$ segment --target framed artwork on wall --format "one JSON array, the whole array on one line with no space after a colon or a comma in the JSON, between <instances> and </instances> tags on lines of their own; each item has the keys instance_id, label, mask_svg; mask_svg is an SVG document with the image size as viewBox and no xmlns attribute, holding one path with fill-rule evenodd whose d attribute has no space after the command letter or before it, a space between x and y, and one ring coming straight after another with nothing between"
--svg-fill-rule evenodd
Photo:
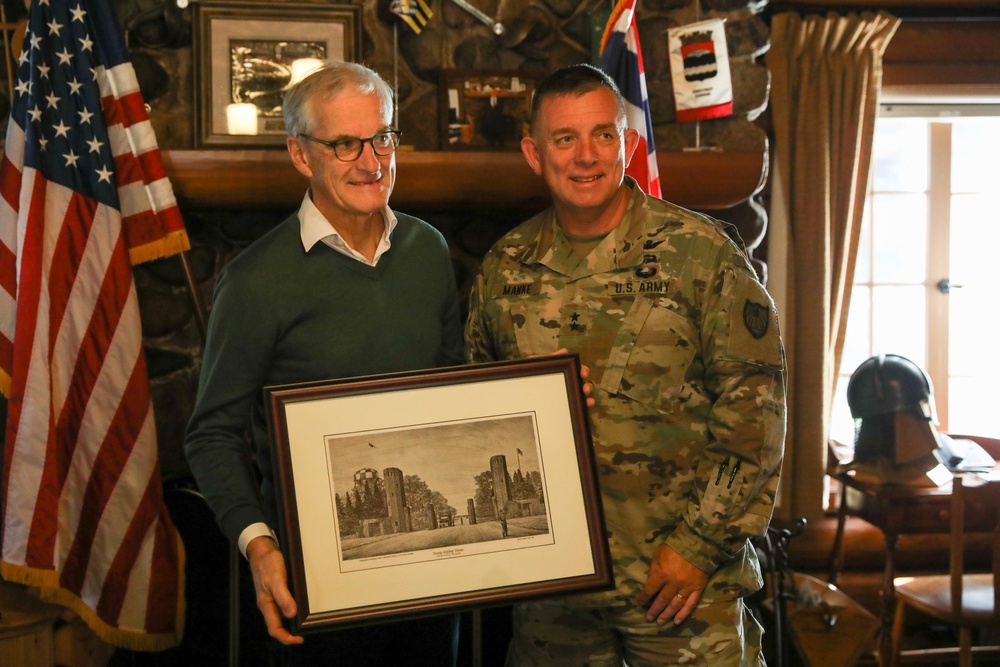
<instances>
[{"instance_id":1,"label":"framed artwork on wall","mask_svg":"<svg viewBox=\"0 0 1000 667\"><path fill-rule=\"evenodd\" d=\"M511 602L518 599L610 588L614 585L576 355L564 355L371 377L265 388L265 407L269 424L279 508L280 539L298 612L291 624L299 632Z\"/></svg>"},{"instance_id":2,"label":"framed artwork on wall","mask_svg":"<svg viewBox=\"0 0 1000 667\"><path fill-rule=\"evenodd\" d=\"M360 55L361 18L359 5L290 3L238 3L202 1L194 3L195 103L196 108L195 143L197 148L215 147L284 146L286 136L281 111L282 95L291 83L326 59L357 61Z\"/></svg>"},{"instance_id":3,"label":"framed artwork on wall","mask_svg":"<svg viewBox=\"0 0 1000 667\"><path fill-rule=\"evenodd\" d=\"M527 134L530 117L530 107L535 81L530 76L513 71L497 70L445 70L441 71L439 89L439 107L441 150L470 151L519 151L521 138Z\"/></svg>"}]
</instances>

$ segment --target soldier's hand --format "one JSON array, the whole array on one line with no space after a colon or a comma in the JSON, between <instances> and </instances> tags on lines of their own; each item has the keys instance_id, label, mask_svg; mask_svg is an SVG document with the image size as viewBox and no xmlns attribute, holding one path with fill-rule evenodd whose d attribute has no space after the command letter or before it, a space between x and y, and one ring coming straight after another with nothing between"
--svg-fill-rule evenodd
<instances>
[{"instance_id":1,"label":"soldier's hand","mask_svg":"<svg viewBox=\"0 0 1000 667\"><path fill-rule=\"evenodd\" d=\"M656 622L663 625L672 619L675 624L680 624L692 614L700 599L708 580L708 574L698 568L669 546L661 545L655 553L647 580L636 601L641 606L647 607L647 620Z\"/></svg>"},{"instance_id":2,"label":"soldier's hand","mask_svg":"<svg viewBox=\"0 0 1000 667\"><path fill-rule=\"evenodd\" d=\"M287 576L283 557L276 543L269 537L264 536L255 538L248 543L246 550L256 592L257 605L263 616L269 634L284 645L300 644L304 641L302 637L293 635L284 628L282 617L291 618L296 614L297 606L287 586Z\"/></svg>"},{"instance_id":3,"label":"soldier's hand","mask_svg":"<svg viewBox=\"0 0 1000 667\"><path fill-rule=\"evenodd\" d=\"M585 397L587 407L590 408L596 406L596 401L592 396L593 384L589 382L589 367L585 365L581 364L580 373L580 378L583 384L582 386L582 390ZM568 354L569 350L566 348L561 348L552 353L554 355Z\"/></svg>"}]
</instances>

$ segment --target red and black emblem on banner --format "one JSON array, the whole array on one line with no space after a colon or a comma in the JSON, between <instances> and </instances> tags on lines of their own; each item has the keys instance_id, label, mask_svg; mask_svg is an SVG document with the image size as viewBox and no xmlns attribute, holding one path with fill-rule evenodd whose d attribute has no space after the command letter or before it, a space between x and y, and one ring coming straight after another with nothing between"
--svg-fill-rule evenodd
<instances>
[{"instance_id":1,"label":"red and black emblem on banner","mask_svg":"<svg viewBox=\"0 0 1000 667\"><path fill-rule=\"evenodd\" d=\"M698 32L682 37L681 54L683 58L684 78L688 81L702 81L713 78L718 74L718 67L713 40L711 34Z\"/></svg>"}]
</instances>

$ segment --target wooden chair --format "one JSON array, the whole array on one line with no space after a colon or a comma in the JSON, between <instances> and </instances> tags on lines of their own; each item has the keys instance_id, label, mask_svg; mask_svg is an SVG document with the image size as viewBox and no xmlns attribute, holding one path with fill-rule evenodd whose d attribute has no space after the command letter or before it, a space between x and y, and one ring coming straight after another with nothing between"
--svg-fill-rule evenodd
<instances>
[{"instance_id":1,"label":"wooden chair","mask_svg":"<svg viewBox=\"0 0 1000 667\"><path fill-rule=\"evenodd\" d=\"M966 483L961 476L955 476L953 486L950 523L951 527L951 542L949 574L906 577L897 577L894 582L897 603L893 634L894 655L891 664L898 664L901 653L900 643L904 629L906 608L911 607L960 629L958 651L960 667L971 667L973 657L972 628L1000 629L1000 588L996 577L1000 571L1000 479L976 479ZM966 517L975 517L981 520L985 516L991 517L992 533L991 573L965 573L964 538L966 534ZM926 649L905 652L906 657L920 655L928 657L946 652L954 654L957 649ZM1000 646L975 647L976 656L984 653L1000 655Z\"/></svg>"}]
</instances>

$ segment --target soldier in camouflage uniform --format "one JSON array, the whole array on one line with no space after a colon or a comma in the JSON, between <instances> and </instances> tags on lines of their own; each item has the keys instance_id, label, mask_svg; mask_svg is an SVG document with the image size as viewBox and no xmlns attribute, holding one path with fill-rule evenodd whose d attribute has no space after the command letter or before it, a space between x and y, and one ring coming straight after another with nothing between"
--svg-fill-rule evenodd
<instances>
[{"instance_id":1,"label":"soldier in camouflage uniform","mask_svg":"<svg viewBox=\"0 0 1000 667\"><path fill-rule=\"evenodd\" d=\"M589 65L574 65L553 74L537 88L532 106L532 134L521 143L526 159L552 190L553 206L503 237L488 254L471 293L465 341L470 362L515 359L567 349L588 365L596 404L589 413L616 584L615 590L516 605L507 665L552 665L760 665L760 628L741 600L762 586L758 561L747 540L765 533L774 505L785 430L784 359L774 304L756 278L741 244L729 225L646 195L623 171L638 142L636 130L627 129L621 98L613 81Z\"/></svg>"}]
</instances>

